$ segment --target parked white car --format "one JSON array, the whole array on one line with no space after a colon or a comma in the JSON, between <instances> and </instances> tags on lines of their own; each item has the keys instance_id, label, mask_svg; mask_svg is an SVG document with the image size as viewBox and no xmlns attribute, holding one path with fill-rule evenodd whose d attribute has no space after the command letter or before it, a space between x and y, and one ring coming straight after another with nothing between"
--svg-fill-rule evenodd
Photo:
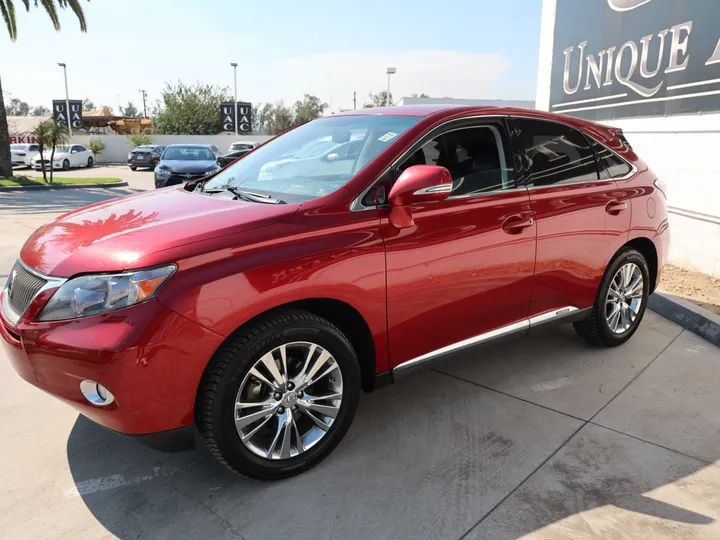
<instances>
[{"instance_id":1,"label":"parked white car","mask_svg":"<svg viewBox=\"0 0 720 540\"><path fill-rule=\"evenodd\" d=\"M13 165L24 165L28 167L32 165L32 159L38 155L39 155L39 145L32 143L30 144L10 144L12 166Z\"/></svg>"},{"instance_id":2,"label":"parked white car","mask_svg":"<svg viewBox=\"0 0 720 540\"><path fill-rule=\"evenodd\" d=\"M59 169L68 170L73 167L93 167L95 157L92 151L81 145L63 145L55 148L55 152L53 158L53 169ZM43 161L48 169L51 155L51 149L44 149L42 158L38 154L32 161L32 167L37 170L41 170Z\"/></svg>"},{"instance_id":3,"label":"parked white car","mask_svg":"<svg viewBox=\"0 0 720 540\"><path fill-rule=\"evenodd\" d=\"M237 141L232 143L228 151L228 153L236 151L240 151L245 150L249 151L254 149L260 145L260 142L250 141Z\"/></svg>"}]
</instances>

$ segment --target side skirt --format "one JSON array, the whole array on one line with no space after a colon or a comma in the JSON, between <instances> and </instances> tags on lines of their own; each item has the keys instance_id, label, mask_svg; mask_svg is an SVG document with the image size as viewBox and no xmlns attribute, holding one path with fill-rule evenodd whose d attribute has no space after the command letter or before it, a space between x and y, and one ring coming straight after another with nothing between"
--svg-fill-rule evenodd
<instances>
[{"instance_id":1,"label":"side skirt","mask_svg":"<svg viewBox=\"0 0 720 540\"><path fill-rule=\"evenodd\" d=\"M502 340L519 336L526 336L532 331L539 327L552 324L561 324L585 319L592 308L580 309L571 306L567 306L511 324L433 351L400 364L391 371L393 382L401 380L415 371L429 368L453 356L457 353L478 347L496 343Z\"/></svg>"}]
</instances>

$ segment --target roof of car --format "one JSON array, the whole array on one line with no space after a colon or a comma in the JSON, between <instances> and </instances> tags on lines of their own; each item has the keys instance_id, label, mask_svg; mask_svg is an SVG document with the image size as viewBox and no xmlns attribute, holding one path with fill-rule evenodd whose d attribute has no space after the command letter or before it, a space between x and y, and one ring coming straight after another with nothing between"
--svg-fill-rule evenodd
<instances>
[{"instance_id":1,"label":"roof of car","mask_svg":"<svg viewBox=\"0 0 720 540\"><path fill-rule=\"evenodd\" d=\"M370 108L360 109L342 112L337 114L341 116L360 115L385 115L408 116L428 116L435 113L444 112L448 114L454 114L466 112L474 112L491 113L498 110L522 112L530 110L516 107L488 106L487 105L479 106L456 104L426 104L421 105L410 105Z\"/></svg>"},{"instance_id":2,"label":"roof of car","mask_svg":"<svg viewBox=\"0 0 720 540\"><path fill-rule=\"evenodd\" d=\"M207 144L202 144L182 143L178 143L174 144L171 144L166 147L173 147L179 147L177 146L196 148L211 148L211 145Z\"/></svg>"}]
</instances>

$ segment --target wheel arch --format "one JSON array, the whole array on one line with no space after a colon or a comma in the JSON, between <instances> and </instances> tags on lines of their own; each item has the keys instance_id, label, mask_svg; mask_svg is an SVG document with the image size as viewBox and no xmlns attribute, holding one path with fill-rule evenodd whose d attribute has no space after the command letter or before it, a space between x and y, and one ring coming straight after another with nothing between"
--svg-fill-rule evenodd
<instances>
[{"instance_id":1,"label":"wheel arch","mask_svg":"<svg viewBox=\"0 0 720 540\"><path fill-rule=\"evenodd\" d=\"M343 334L347 337L354 349L358 358L361 376L362 389L367 392L371 391L375 385L377 358L375 346L372 333L366 320L357 309L346 302L331 298L318 298L296 300L278 305L254 316L243 323L237 328L223 341L218 349L234 337L237 333L263 319L282 311L293 310L303 310L325 319L338 327Z\"/></svg>"},{"instance_id":2,"label":"wheel arch","mask_svg":"<svg viewBox=\"0 0 720 540\"><path fill-rule=\"evenodd\" d=\"M621 249L630 248L634 249L641 253L645 259L648 265L648 269L650 280L650 293L652 294L656 289L658 281L658 255L657 250L653 242L649 238L643 237L638 237L625 244Z\"/></svg>"}]
</instances>

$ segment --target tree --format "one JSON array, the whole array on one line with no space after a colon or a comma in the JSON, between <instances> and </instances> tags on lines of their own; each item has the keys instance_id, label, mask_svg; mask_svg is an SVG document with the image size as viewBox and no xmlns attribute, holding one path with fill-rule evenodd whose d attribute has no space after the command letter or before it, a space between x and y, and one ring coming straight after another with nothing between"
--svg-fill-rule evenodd
<instances>
[{"instance_id":1,"label":"tree","mask_svg":"<svg viewBox=\"0 0 720 540\"><path fill-rule=\"evenodd\" d=\"M132 118L136 118L140 117L138 110L133 103L129 102L126 107L120 106L120 112L121 116Z\"/></svg>"},{"instance_id":2,"label":"tree","mask_svg":"<svg viewBox=\"0 0 720 540\"><path fill-rule=\"evenodd\" d=\"M148 134L138 129L125 136L127 140L129 146L133 149L139 146L146 146L152 144L152 138Z\"/></svg>"},{"instance_id":3,"label":"tree","mask_svg":"<svg viewBox=\"0 0 720 540\"><path fill-rule=\"evenodd\" d=\"M252 116L252 131L255 133L267 133L267 126L269 119L272 115L273 107L269 102L264 104L258 104L253 107Z\"/></svg>"},{"instance_id":4,"label":"tree","mask_svg":"<svg viewBox=\"0 0 720 540\"><path fill-rule=\"evenodd\" d=\"M220 103L226 101L232 101L228 89L198 82L194 85L187 85L178 80L176 87L168 84L162 93L162 97L155 109L156 118L154 123L157 133L162 134L185 135L213 135L223 131L220 115Z\"/></svg>"},{"instance_id":5,"label":"tree","mask_svg":"<svg viewBox=\"0 0 720 540\"><path fill-rule=\"evenodd\" d=\"M370 100L363 105L364 108L370 108L387 106L388 102L388 91L384 90L380 92L375 94L370 92L368 96ZM393 103L392 93L390 93L390 98L389 103Z\"/></svg>"},{"instance_id":6,"label":"tree","mask_svg":"<svg viewBox=\"0 0 720 540\"><path fill-rule=\"evenodd\" d=\"M91 150L95 156L99 156L102 154L106 147L102 139L98 138L91 138L89 141L87 146L89 150Z\"/></svg>"},{"instance_id":7,"label":"tree","mask_svg":"<svg viewBox=\"0 0 720 540\"><path fill-rule=\"evenodd\" d=\"M268 117L266 125L266 130L268 134L275 135L279 134L290 129L294 126L295 119L291 108L286 106L282 100L279 100L272 108Z\"/></svg>"},{"instance_id":8,"label":"tree","mask_svg":"<svg viewBox=\"0 0 720 540\"><path fill-rule=\"evenodd\" d=\"M7 108L7 115L12 116L28 116L30 109L29 104L17 98L12 98L8 107Z\"/></svg>"},{"instance_id":9,"label":"tree","mask_svg":"<svg viewBox=\"0 0 720 540\"><path fill-rule=\"evenodd\" d=\"M49 133L50 129L51 121L44 121L37 125L35 129L32 131L32 135L36 138L39 148L42 172L43 176L43 181L47 184L47 177L45 165L45 158L43 153L46 147L50 146L50 137Z\"/></svg>"},{"instance_id":10,"label":"tree","mask_svg":"<svg viewBox=\"0 0 720 540\"><path fill-rule=\"evenodd\" d=\"M324 111L328 108L328 104L323 102L317 97L313 95L305 94L303 100L295 102L294 111L294 125L299 125L321 117L323 116Z\"/></svg>"},{"instance_id":11,"label":"tree","mask_svg":"<svg viewBox=\"0 0 720 540\"><path fill-rule=\"evenodd\" d=\"M422 93L418 95L417 93L413 93L412 96L414 98L430 98L430 96L428 94L424 93Z\"/></svg>"},{"instance_id":12,"label":"tree","mask_svg":"<svg viewBox=\"0 0 720 540\"><path fill-rule=\"evenodd\" d=\"M60 145L67 145L70 141L69 129L66 125L53 121L48 121L49 125L48 130L49 142L52 146L51 150L50 165L50 178L49 183L53 183L54 160L55 148Z\"/></svg>"},{"instance_id":13,"label":"tree","mask_svg":"<svg viewBox=\"0 0 720 540\"><path fill-rule=\"evenodd\" d=\"M33 107L30 113L31 116L49 116L51 113L50 109L42 105L37 106Z\"/></svg>"},{"instance_id":14,"label":"tree","mask_svg":"<svg viewBox=\"0 0 720 540\"><path fill-rule=\"evenodd\" d=\"M57 8L65 9L69 7L74 13L79 21L81 31L86 32L86 22L80 0L34 0L34 7L42 6L47 13L56 31L60 30ZM6 111L2 94L2 85L0 80L0 176L11 177L12 171L11 158L9 144L9 130ZM0 12L5 23L11 40L15 41L17 37L14 0L0 0ZM31 0L20 0L28 12L31 5Z\"/></svg>"},{"instance_id":15,"label":"tree","mask_svg":"<svg viewBox=\"0 0 720 540\"><path fill-rule=\"evenodd\" d=\"M96 107L94 103L90 100L88 98L84 99L82 104L83 106L83 111L87 111L94 110Z\"/></svg>"}]
</instances>

